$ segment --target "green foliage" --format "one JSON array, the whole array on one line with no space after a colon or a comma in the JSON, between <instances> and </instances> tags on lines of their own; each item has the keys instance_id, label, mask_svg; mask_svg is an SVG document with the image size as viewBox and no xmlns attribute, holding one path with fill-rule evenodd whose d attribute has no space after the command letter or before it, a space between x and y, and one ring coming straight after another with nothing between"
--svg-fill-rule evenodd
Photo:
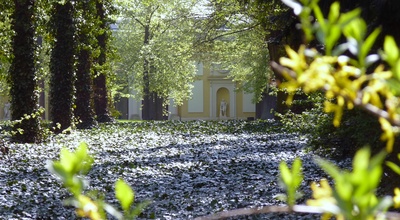
<instances>
[{"instance_id":1,"label":"green foliage","mask_svg":"<svg viewBox=\"0 0 400 220\"><path fill-rule=\"evenodd\" d=\"M371 34L367 35L367 29L365 23L359 16L359 10L355 10L341 14L336 20L334 15L329 20L323 19L316 1L308 3L304 9L298 4L303 30L312 30L311 34L316 34L318 40L324 45L333 44L331 51L329 49L323 54L314 49L306 49L305 45L301 46L298 53L287 47L288 58L282 57L279 62L288 69L281 70L288 81L281 85L292 91L301 88L307 93L324 89L327 100L324 104L324 111L334 113L333 124L338 127L342 118L344 110L359 107L377 116L384 132L380 139L387 141L387 151L392 151L396 128L392 126L398 125L398 99L396 95L398 87L394 86L399 81L396 77L393 65L386 71L384 65L379 65L373 70L368 70L380 58L378 54L368 54L375 42L379 33L379 29L374 30ZM389 61L394 63L396 59L396 50L389 49L389 45L393 45L390 37L385 39L386 51L381 52L381 58L385 61L389 56ZM327 33L331 31L339 32L339 36L344 36L347 42L339 45L338 38L330 39ZM319 22L312 24L307 20L313 11ZM339 5L334 4L330 7L333 14L337 12ZM347 50L353 56L342 55Z\"/></svg>"},{"instance_id":2,"label":"green foliage","mask_svg":"<svg viewBox=\"0 0 400 220\"><path fill-rule=\"evenodd\" d=\"M134 192L127 183L120 179L115 184L115 195L122 207L124 212L123 214L110 205L106 203L101 199L97 198L92 198L84 194L84 190L88 185L88 180L86 180L85 176L90 170L94 161L92 157L88 154L88 145L82 142L78 147L75 152L71 152L65 148L61 150L59 161L49 161L46 168L52 173L59 177L64 186L72 193L73 198L66 200L66 205L72 205L76 208L76 212L79 217L86 217L94 220L101 219L105 219L105 212L108 212L109 214L117 219L132 219L138 216L141 212L150 202L145 202L138 204L134 207L132 207L134 200ZM88 195L93 193L88 192Z\"/></svg>"},{"instance_id":3,"label":"green foliage","mask_svg":"<svg viewBox=\"0 0 400 220\"><path fill-rule=\"evenodd\" d=\"M302 113L296 113L289 111L284 114L276 113L285 131L299 133L307 136L312 149L318 154L328 154L333 157L350 157L355 154L356 151L367 145L369 146L373 146L373 151L378 151L384 147L384 145L380 140L381 133L379 121L363 110L355 109L351 111L347 110L343 112L342 123L346 126L335 127L332 123L334 115L324 112L324 98L318 94L316 97L308 97L314 104L312 108L301 112Z\"/></svg>"},{"instance_id":4,"label":"green foliage","mask_svg":"<svg viewBox=\"0 0 400 220\"><path fill-rule=\"evenodd\" d=\"M180 1L172 0L170 1L118 1L118 6L121 12L118 21L118 30L114 32L115 39L114 44L121 58L121 62L117 63L115 67L118 74L119 80L129 82L130 86L126 85L128 89L124 92L130 92L133 88L136 93L136 98L141 99L148 93L155 93L169 103L169 98L173 98L176 104L182 104L183 100L187 100L190 98L192 85L195 75L193 43L195 35L193 20L189 15L194 1Z\"/></svg>"},{"instance_id":5,"label":"green foliage","mask_svg":"<svg viewBox=\"0 0 400 220\"><path fill-rule=\"evenodd\" d=\"M202 48L207 48L203 59L220 64L225 69L230 71L228 77L237 82L238 89L254 94L253 103L259 102L268 90L274 75L270 67L269 62L274 59L270 55L275 52L269 51L271 46L282 44L285 40L281 38L288 30L294 20L288 7L287 7L279 1L212 1L210 4L213 11L204 22L204 32L202 41L210 44L208 48L202 45Z\"/></svg>"},{"instance_id":6,"label":"green foliage","mask_svg":"<svg viewBox=\"0 0 400 220\"><path fill-rule=\"evenodd\" d=\"M293 163L292 165L292 169L289 169L285 161L281 161L280 165L279 166L280 173L280 177L287 194L287 198L286 199L289 206L292 207L295 205L296 199L299 195L297 191L300 185L303 180L303 176L301 171L302 163L300 159L296 158Z\"/></svg>"},{"instance_id":7,"label":"green foliage","mask_svg":"<svg viewBox=\"0 0 400 220\"><path fill-rule=\"evenodd\" d=\"M12 20L11 16L12 12L12 5L7 1L0 3L1 10L0 15L0 95L7 95L9 91L9 85L7 84L7 80L8 70L10 66L11 58L11 49L12 37L14 33L12 27Z\"/></svg>"},{"instance_id":8,"label":"green foliage","mask_svg":"<svg viewBox=\"0 0 400 220\"><path fill-rule=\"evenodd\" d=\"M327 161L319 159L317 161L320 166L333 178L335 185L333 189L322 180L320 187L315 183L312 184L313 194L314 199L308 200L307 204L311 206L318 206L326 213L334 215L338 218L351 219L373 219L393 205L392 197L387 196L379 199L376 194L376 190L380 182L383 170L381 165L387 153L382 152L370 158L371 154L369 148L363 148L357 152L353 160L353 169L351 172L341 170L331 163Z\"/></svg>"},{"instance_id":9,"label":"green foliage","mask_svg":"<svg viewBox=\"0 0 400 220\"><path fill-rule=\"evenodd\" d=\"M339 13L339 3L333 3L328 17L324 18L317 1L301 1L305 7L294 1L289 0L284 2L292 7L301 20L303 29L309 42L315 36L318 41L325 45L324 55L315 49L306 49L305 45L301 46L298 53L287 47L288 58L282 57L279 63L286 68L275 66L288 80L282 86L293 92L300 88L309 93L323 90L325 94L324 111L334 113L333 123L337 128L343 121L344 110L359 107L378 117L383 134L380 139L386 142L386 150L391 153L394 143L395 137L399 124L398 88L394 88L394 84L398 83L399 79L396 72L399 54L399 50L392 37L386 37L383 50L380 55L374 54L369 54L380 32L380 29L373 30L368 36L366 22L360 18L360 10L356 9L345 13ZM316 161L333 178L335 185L333 190L326 180L322 180L319 187L315 182L312 186L314 199L308 201L308 205L320 207L324 214L323 218L327 219L333 214L339 219L369 219L382 218L387 209L393 206L398 208L400 191L397 187L394 198L388 196L381 198L376 197L376 191L381 179L383 170L381 165L387 154L384 150L372 157L369 148L358 150L353 160L353 168L351 172L341 170L331 163L320 159ZM382 64L373 70L368 69L380 58L387 62L389 70ZM388 166L399 172L398 166L389 161ZM346 38L346 42L340 45L338 41L342 36ZM311 23L309 18L311 15L315 16L317 22ZM342 55L346 51L350 52L352 56ZM345 124L354 127L359 125ZM362 133L364 138L368 134Z\"/></svg>"}]
</instances>

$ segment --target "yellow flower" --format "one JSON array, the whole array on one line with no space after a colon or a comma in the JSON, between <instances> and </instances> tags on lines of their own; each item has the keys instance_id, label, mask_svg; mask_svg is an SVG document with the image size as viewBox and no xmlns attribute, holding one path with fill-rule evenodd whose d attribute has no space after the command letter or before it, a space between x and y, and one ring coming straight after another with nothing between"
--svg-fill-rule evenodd
<instances>
[{"instance_id":1,"label":"yellow flower","mask_svg":"<svg viewBox=\"0 0 400 220\"><path fill-rule=\"evenodd\" d=\"M384 118L379 118L379 121L381 125L381 129L383 130L383 134L381 136L381 140L383 141L387 141L386 148L387 151L390 152L392 151L395 139L395 135L394 130L391 124Z\"/></svg>"},{"instance_id":2,"label":"yellow flower","mask_svg":"<svg viewBox=\"0 0 400 220\"><path fill-rule=\"evenodd\" d=\"M98 220L102 219L100 214L98 208L97 204L94 202L88 197L83 195L79 195L78 198L79 206L80 206L76 211L78 216L83 217L88 217L93 220Z\"/></svg>"},{"instance_id":3,"label":"yellow flower","mask_svg":"<svg viewBox=\"0 0 400 220\"><path fill-rule=\"evenodd\" d=\"M394 191L394 195L393 200L394 204L394 208L400 208L400 190L399 188L395 188Z\"/></svg>"},{"instance_id":4,"label":"yellow flower","mask_svg":"<svg viewBox=\"0 0 400 220\"><path fill-rule=\"evenodd\" d=\"M336 205L336 201L332 195L332 189L326 179L322 179L318 185L315 181L311 184L311 188L313 193L312 195L314 199L307 200L307 205L311 206L315 206L319 207Z\"/></svg>"}]
</instances>

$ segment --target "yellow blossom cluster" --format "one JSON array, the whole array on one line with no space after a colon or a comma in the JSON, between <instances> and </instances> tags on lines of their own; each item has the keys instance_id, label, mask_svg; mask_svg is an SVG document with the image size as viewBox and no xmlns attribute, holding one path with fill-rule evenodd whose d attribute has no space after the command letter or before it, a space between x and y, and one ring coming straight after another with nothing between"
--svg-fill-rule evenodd
<instances>
[{"instance_id":1,"label":"yellow blossom cluster","mask_svg":"<svg viewBox=\"0 0 400 220\"><path fill-rule=\"evenodd\" d=\"M387 142L387 151L392 151L395 135L396 126L399 121L399 98L395 95L388 85L388 81L393 77L393 73L389 70L385 70L383 65L378 66L372 73L367 73L360 68L354 66L349 63L349 58L345 56L326 56L318 54L315 49L306 49L305 45L301 45L297 53L287 45L286 50L288 57L280 57L280 64L285 67L281 72L287 81L283 82L280 86L287 89L289 93L288 104L292 102L293 95L297 88L301 88L304 92L309 93L317 91L325 91L325 95L327 100L324 104L325 111L329 113L334 113L334 119L333 124L340 127L340 123L344 109L353 109L355 106L363 108L379 117L383 132L381 139ZM310 53L312 56L305 56Z\"/></svg>"}]
</instances>

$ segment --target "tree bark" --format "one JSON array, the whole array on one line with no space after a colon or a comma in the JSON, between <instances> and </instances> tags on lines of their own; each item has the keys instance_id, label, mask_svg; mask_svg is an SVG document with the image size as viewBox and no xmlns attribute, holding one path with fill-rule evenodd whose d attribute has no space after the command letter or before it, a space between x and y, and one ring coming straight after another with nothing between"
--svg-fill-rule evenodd
<instances>
[{"instance_id":1,"label":"tree bark","mask_svg":"<svg viewBox=\"0 0 400 220\"><path fill-rule=\"evenodd\" d=\"M94 87L94 100L95 110L97 121L101 123L106 122L110 122L115 121L110 115L108 108L108 97L106 81L106 74L102 71L96 71L95 75L96 75L93 81ZM97 16L100 20L100 29L103 30L102 33L97 36L98 45L100 48L100 54L98 58L97 57L97 62L100 67L104 67L106 63L107 55L107 44L108 40L107 31L108 29L106 20L106 16L104 6L101 1L96 1Z\"/></svg>"},{"instance_id":2,"label":"tree bark","mask_svg":"<svg viewBox=\"0 0 400 220\"><path fill-rule=\"evenodd\" d=\"M76 98L75 103L76 107L74 112L76 118L80 121L77 125L77 129L87 129L92 128L97 125L97 123L94 117L94 112L92 108L91 101L92 88L91 71L91 58L90 51L86 49L80 49L78 56L77 75L77 79L75 83L76 91Z\"/></svg>"},{"instance_id":3,"label":"tree bark","mask_svg":"<svg viewBox=\"0 0 400 220\"><path fill-rule=\"evenodd\" d=\"M148 58L145 58L143 66L144 70L143 77L144 86L143 90L142 111L142 119L145 120L163 120L163 99L159 97L157 93L151 91L150 88L150 76L152 68ZM148 25L143 28L145 28L144 41L144 45L148 45L150 41L151 37L150 28Z\"/></svg>"},{"instance_id":4,"label":"tree bark","mask_svg":"<svg viewBox=\"0 0 400 220\"><path fill-rule=\"evenodd\" d=\"M51 77L50 86L50 103L52 123L56 133L59 133L71 126L73 115L72 105L74 100L74 56L75 40L74 42L75 29L73 19L73 4L68 0L64 5L55 3L54 8L53 21L54 19L54 32L56 40L53 47L50 64Z\"/></svg>"},{"instance_id":5,"label":"tree bark","mask_svg":"<svg viewBox=\"0 0 400 220\"><path fill-rule=\"evenodd\" d=\"M16 124L13 129L17 133L11 138L17 142L32 143L41 141L39 117L25 118L25 115L31 115L38 112L38 96L35 63L35 50L34 33L35 31L32 19L34 14L34 0L14 0L14 6L12 27L15 33L13 39L12 47L13 53L13 57L9 71L11 88L10 90L11 102L11 120L20 120L24 118L21 122ZM17 131L23 129L23 134Z\"/></svg>"},{"instance_id":6,"label":"tree bark","mask_svg":"<svg viewBox=\"0 0 400 220\"><path fill-rule=\"evenodd\" d=\"M94 36L93 33L94 29L90 25L95 17L92 15L94 8L90 7L90 2L83 1L81 2L77 2L76 7L83 12L82 18L84 21L79 24L78 31L79 29L78 38L79 46L78 48L76 78L75 84L76 92L75 108L74 112L75 118L79 121L77 125L77 129L89 129L94 127L97 125L97 121L95 120L93 107L91 99L92 93L93 93L91 72L93 65L93 54L89 48L92 48L91 41Z\"/></svg>"}]
</instances>

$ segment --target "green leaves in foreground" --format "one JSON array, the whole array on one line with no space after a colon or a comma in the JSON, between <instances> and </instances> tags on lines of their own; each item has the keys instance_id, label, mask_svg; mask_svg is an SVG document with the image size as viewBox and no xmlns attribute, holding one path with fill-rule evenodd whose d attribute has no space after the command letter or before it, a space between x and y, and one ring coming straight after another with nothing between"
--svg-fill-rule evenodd
<instances>
[{"instance_id":1,"label":"green leaves in foreground","mask_svg":"<svg viewBox=\"0 0 400 220\"><path fill-rule=\"evenodd\" d=\"M124 211L130 210L129 209L134 200L134 193L133 191L128 184L123 181L124 180L119 179L115 184L115 195L120 203Z\"/></svg>"},{"instance_id":2,"label":"green leaves in foreground","mask_svg":"<svg viewBox=\"0 0 400 220\"><path fill-rule=\"evenodd\" d=\"M131 188L126 182L121 179L119 179L115 184L115 195L118 200L119 201L124 212L125 219L133 219L137 217L142 211L150 202L148 201L143 202L138 204L134 207L131 210L131 207L135 199L135 195L133 190Z\"/></svg>"},{"instance_id":3,"label":"green leaves in foreground","mask_svg":"<svg viewBox=\"0 0 400 220\"><path fill-rule=\"evenodd\" d=\"M301 170L302 164L300 159L296 158L293 163L291 171L285 161L281 161L279 168L280 170L280 176L287 194L287 202L290 207L294 207L297 195L297 190L299 187L303 179L303 176Z\"/></svg>"},{"instance_id":4,"label":"green leaves in foreground","mask_svg":"<svg viewBox=\"0 0 400 220\"><path fill-rule=\"evenodd\" d=\"M106 203L101 199L85 195L82 190L88 185L85 176L90 170L94 159L88 154L88 147L86 143L81 143L75 152L71 152L65 148L61 150L59 161L49 161L47 164L47 169L60 178L66 188L72 193L73 197L65 201L67 205L72 205L76 207L76 212L79 217L84 217L97 220L98 219L105 219L105 211L117 219L133 219L138 216L141 212L150 202L144 202L139 204L135 207L131 207L134 201L134 192L129 185L122 180L118 180L115 185L115 194L123 209L124 214L120 213L117 209Z\"/></svg>"},{"instance_id":5,"label":"green leaves in foreground","mask_svg":"<svg viewBox=\"0 0 400 220\"><path fill-rule=\"evenodd\" d=\"M393 204L392 200L389 196L382 198L378 198L375 194L381 178L383 170L381 165L387 153L382 152L372 157L369 148L363 148L357 152L353 160L353 171L341 170L330 162L320 159L317 162L323 170L333 178L335 185L333 191L327 182L322 180L320 184L313 183L312 187L314 199L306 201L308 205L320 207L324 212L334 215L339 219L373 219L379 214L386 211Z\"/></svg>"}]
</instances>

